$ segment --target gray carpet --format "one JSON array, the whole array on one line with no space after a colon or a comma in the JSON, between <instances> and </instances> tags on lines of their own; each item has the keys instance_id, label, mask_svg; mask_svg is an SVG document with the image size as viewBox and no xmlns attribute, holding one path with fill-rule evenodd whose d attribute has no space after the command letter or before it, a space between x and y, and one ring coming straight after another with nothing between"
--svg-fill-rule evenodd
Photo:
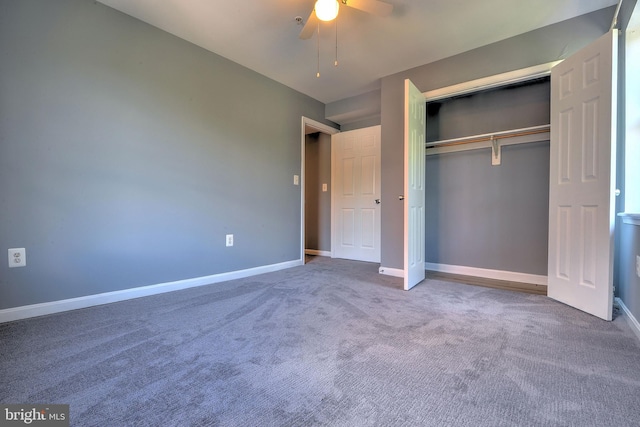
<instances>
[{"instance_id":1,"label":"gray carpet","mask_svg":"<svg viewBox=\"0 0 640 427\"><path fill-rule=\"evenodd\" d=\"M316 257L302 267L224 283L0 325L0 403L70 403L71 424L81 426L361 426L638 426L640 422L640 343L621 316L607 323L542 296L429 280L409 292L401 291L401 280L377 274L377 265Z\"/></svg>"}]
</instances>

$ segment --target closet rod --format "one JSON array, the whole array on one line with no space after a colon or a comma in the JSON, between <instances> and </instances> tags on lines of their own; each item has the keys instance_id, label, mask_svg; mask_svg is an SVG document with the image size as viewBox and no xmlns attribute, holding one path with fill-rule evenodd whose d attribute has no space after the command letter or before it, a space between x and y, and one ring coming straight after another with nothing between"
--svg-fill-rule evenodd
<instances>
[{"instance_id":1,"label":"closet rod","mask_svg":"<svg viewBox=\"0 0 640 427\"><path fill-rule=\"evenodd\" d=\"M542 125L533 127L516 130L505 131L488 134L445 140L433 142L429 142L426 144L426 148L434 148L452 146L488 141L492 141L496 139L504 139L537 134L548 133L550 129L550 125Z\"/></svg>"}]
</instances>

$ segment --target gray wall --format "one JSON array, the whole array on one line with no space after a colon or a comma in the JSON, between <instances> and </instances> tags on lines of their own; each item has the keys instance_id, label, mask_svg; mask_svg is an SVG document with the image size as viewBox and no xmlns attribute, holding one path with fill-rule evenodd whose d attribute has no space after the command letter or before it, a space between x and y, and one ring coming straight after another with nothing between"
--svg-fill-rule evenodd
<instances>
[{"instance_id":1,"label":"gray wall","mask_svg":"<svg viewBox=\"0 0 640 427\"><path fill-rule=\"evenodd\" d=\"M547 276L549 172L549 142L545 141L503 147L501 166L491 166L491 149L486 149L427 156L426 169L426 262L509 271Z\"/></svg>"},{"instance_id":2,"label":"gray wall","mask_svg":"<svg viewBox=\"0 0 640 427\"><path fill-rule=\"evenodd\" d=\"M550 78L546 77L529 82L481 91L466 95L427 103L427 141L430 142L469 136L550 124Z\"/></svg>"},{"instance_id":3,"label":"gray wall","mask_svg":"<svg viewBox=\"0 0 640 427\"><path fill-rule=\"evenodd\" d=\"M381 266L401 269L403 265L403 204L399 201L397 196L403 193L403 107L404 79L410 78L422 92L510 71L545 63L563 58L578 50L608 31L616 7L612 7L556 24L448 58L383 78L381 82L382 165L382 199L397 201L382 205L382 244Z\"/></svg>"},{"instance_id":4,"label":"gray wall","mask_svg":"<svg viewBox=\"0 0 640 427\"><path fill-rule=\"evenodd\" d=\"M325 117L330 120L340 124L342 131L351 130L380 125L380 90L374 90L363 94L347 98L326 104L325 111Z\"/></svg>"},{"instance_id":5,"label":"gray wall","mask_svg":"<svg viewBox=\"0 0 640 427\"><path fill-rule=\"evenodd\" d=\"M323 104L238 65L91 0L0 0L0 183L0 247L5 254L8 248L26 247L28 267L8 269L7 261L0 262L0 309L204 276L300 259L300 187L293 185L293 174L300 174L300 119L303 115L325 123ZM226 233L235 234L235 246L225 248Z\"/></svg>"},{"instance_id":6,"label":"gray wall","mask_svg":"<svg viewBox=\"0 0 640 427\"><path fill-rule=\"evenodd\" d=\"M331 136L320 132L306 135L305 150L305 249L309 249L329 252L331 248ZM322 188L323 183L327 184L327 191L323 193Z\"/></svg>"},{"instance_id":7,"label":"gray wall","mask_svg":"<svg viewBox=\"0 0 640 427\"><path fill-rule=\"evenodd\" d=\"M620 258L619 284L616 288L618 297L623 301L625 305L637 320L640 320L640 277L638 277L636 270L636 256L640 254L640 226L624 223L620 220L621 236L620 243L621 251Z\"/></svg>"}]
</instances>

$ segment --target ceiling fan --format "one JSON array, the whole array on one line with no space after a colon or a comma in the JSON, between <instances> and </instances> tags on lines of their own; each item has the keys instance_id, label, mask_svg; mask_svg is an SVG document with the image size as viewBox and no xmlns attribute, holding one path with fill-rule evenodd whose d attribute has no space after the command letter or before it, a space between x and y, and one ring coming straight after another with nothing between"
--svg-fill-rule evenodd
<instances>
[{"instance_id":1,"label":"ceiling fan","mask_svg":"<svg viewBox=\"0 0 640 427\"><path fill-rule=\"evenodd\" d=\"M379 0L316 0L314 9L311 12L299 36L302 39L308 39L312 36L318 25L320 20L325 21L331 21L337 17L340 5L346 6L379 16L389 16L393 10L393 5Z\"/></svg>"}]
</instances>

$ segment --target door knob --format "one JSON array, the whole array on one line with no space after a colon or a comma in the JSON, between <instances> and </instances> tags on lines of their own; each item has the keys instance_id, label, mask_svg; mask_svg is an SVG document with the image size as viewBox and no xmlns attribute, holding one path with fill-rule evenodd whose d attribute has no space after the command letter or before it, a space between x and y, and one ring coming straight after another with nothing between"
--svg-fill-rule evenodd
<instances>
[{"instance_id":1,"label":"door knob","mask_svg":"<svg viewBox=\"0 0 640 427\"><path fill-rule=\"evenodd\" d=\"M399 200L404 200L404 195L399 195L398 199L399 197Z\"/></svg>"},{"instance_id":2,"label":"door knob","mask_svg":"<svg viewBox=\"0 0 640 427\"><path fill-rule=\"evenodd\" d=\"M381 200L379 199L375 199L375 203L378 204L382 203L381 202Z\"/></svg>"}]
</instances>

